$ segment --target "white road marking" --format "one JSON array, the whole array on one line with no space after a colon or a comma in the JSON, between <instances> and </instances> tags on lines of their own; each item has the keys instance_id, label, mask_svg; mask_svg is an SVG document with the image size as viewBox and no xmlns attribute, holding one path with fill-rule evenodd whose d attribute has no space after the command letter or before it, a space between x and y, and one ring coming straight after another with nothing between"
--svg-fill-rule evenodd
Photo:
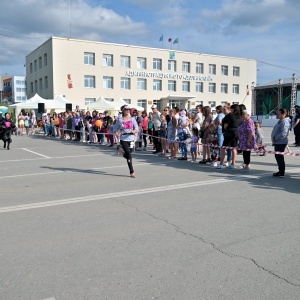
<instances>
[{"instance_id":1,"label":"white road marking","mask_svg":"<svg viewBox=\"0 0 300 300\"><path fill-rule=\"evenodd\" d=\"M46 158L42 158L26 159L9 160L0 161L0 163L13 162L31 161L40 160L51 159L55 159L72 158L84 157L93 156L102 156L106 154L100 154L96 153L96 154L89 155L85 155L69 156L53 157Z\"/></svg>"},{"instance_id":2,"label":"white road marking","mask_svg":"<svg viewBox=\"0 0 300 300\"><path fill-rule=\"evenodd\" d=\"M270 175L271 172L265 172L267 173L255 174L248 175L243 176L240 174L237 176L233 176L230 178L224 178L204 181L179 184L170 185L151 188L146 188L135 190L125 191L113 193L109 193L104 195L95 195L73 198L41 202L34 203L22 205L18 205L5 207L0 208L0 213L4 213L18 211L35 209L40 208L56 206L70 204L81 203L93 201L116 198L153 193L171 190L188 189L193 187L197 187L207 185L226 183L234 181L243 181L249 178L259 178L265 175L271 176Z\"/></svg>"},{"instance_id":3,"label":"white road marking","mask_svg":"<svg viewBox=\"0 0 300 300\"><path fill-rule=\"evenodd\" d=\"M78 171L66 170L56 170L58 171L38 173L34 173L15 175L1 176L0 179L12 178L21 177L34 176L38 176L51 174L64 173L68 173L66 172L72 173L72 172L76 173ZM124 167L128 168L129 167L125 164L122 165L105 167L94 168L90 168L87 170L96 170L109 169L120 168ZM137 166L150 165L150 163L143 163L139 164L135 164L134 166ZM155 164L156 166L159 164Z\"/></svg>"},{"instance_id":4,"label":"white road marking","mask_svg":"<svg viewBox=\"0 0 300 300\"><path fill-rule=\"evenodd\" d=\"M46 156L42 154L35 152L26 148L21 148L26 151L40 156L48 159L51 157L47 156Z\"/></svg>"},{"instance_id":5,"label":"white road marking","mask_svg":"<svg viewBox=\"0 0 300 300\"><path fill-rule=\"evenodd\" d=\"M14 175L4 176L0 177L0 179L11 178L23 177L32 176L38 176L50 174L64 173L66 171L55 171L51 172L37 173L26 174L16 175Z\"/></svg>"}]
</instances>

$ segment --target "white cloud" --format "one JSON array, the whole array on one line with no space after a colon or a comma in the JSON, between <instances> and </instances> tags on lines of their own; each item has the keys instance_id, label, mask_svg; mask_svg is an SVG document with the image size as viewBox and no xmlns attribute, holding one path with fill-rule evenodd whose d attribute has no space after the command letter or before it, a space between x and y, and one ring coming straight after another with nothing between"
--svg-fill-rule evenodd
<instances>
[{"instance_id":1,"label":"white cloud","mask_svg":"<svg viewBox=\"0 0 300 300\"><path fill-rule=\"evenodd\" d=\"M284 10L286 10L285 1L286 0L225 0L219 10L209 10L207 9L203 10L202 15L205 18L219 23L218 30L222 30L226 34L233 34L245 28L253 30L257 32L263 32L268 30L285 19L286 18Z\"/></svg>"},{"instance_id":2,"label":"white cloud","mask_svg":"<svg viewBox=\"0 0 300 300\"><path fill-rule=\"evenodd\" d=\"M14 1L7 1L0 11L0 32L1 36L0 53L0 65L4 66L15 63L24 64L25 56L43 42L50 36L59 36L68 37L70 33L69 18L69 0L56 1L48 0L41 1L37 0L16 0ZM71 0L71 36L74 38L85 39L89 39L101 41L114 41L118 40L123 42L127 37L141 37L146 35L147 30L144 22L135 22L128 16L122 16L111 10L100 6L93 7L82 0ZM2 34L21 37L19 38L6 37ZM40 39L30 39L34 37L44 37ZM5 51L5 56L2 52Z\"/></svg>"}]
</instances>

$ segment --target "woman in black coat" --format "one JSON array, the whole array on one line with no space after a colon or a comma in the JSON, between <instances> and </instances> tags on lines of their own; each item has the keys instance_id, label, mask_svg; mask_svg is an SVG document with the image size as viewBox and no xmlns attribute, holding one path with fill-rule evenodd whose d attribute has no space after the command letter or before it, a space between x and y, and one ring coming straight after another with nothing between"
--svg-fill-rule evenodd
<instances>
[{"instance_id":1,"label":"woman in black coat","mask_svg":"<svg viewBox=\"0 0 300 300\"><path fill-rule=\"evenodd\" d=\"M12 130L16 128L16 127L11 118L9 113L6 113L4 119L3 118L1 122L0 120L0 139L2 139L4 143L4 149L6 149L6 143L7 145L7 150L10 150L10 145L12 141L11 136L11 134Z\"/></svg>"}]
</instances>

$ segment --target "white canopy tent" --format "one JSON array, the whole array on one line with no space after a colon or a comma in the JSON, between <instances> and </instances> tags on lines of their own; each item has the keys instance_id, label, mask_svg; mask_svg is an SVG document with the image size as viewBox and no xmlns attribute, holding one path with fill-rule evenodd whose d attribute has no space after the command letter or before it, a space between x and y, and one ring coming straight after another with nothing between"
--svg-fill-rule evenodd
<instances>
[{"instance_id":1,"label":"white canopy tent","mask_svg":"<svg viewBox=\"0 0 300 300\"><path fill-rule=\"evenodd\" d=\"M102 111L109 110L116 110L120 109L118 108L114 105L114 102L110 102L106 100L101 96L99 99L92 103L87 105L88 106L88 110L98 110Z\"/></svg>"},{"instance_id":2,"label":"white canopy tent","mask_svg":"<svg viewBox=\"0 0 300 300\"><path fill-rule=\"evenodd\" d=\"M130 107L130 108L134 108L138 110L139 111L144 111L145 109L144 107L135 105L128 104L127 102L122 99L124 98L118 98L120 99L116 101L115 100L114 105L118 107L118 108L120 111L120 107L124 105L126 105Z\"/></svg>"},{"instance_id":3,"label":"white canopy tent","mask_svg":"<svg viewBox=\"0 0 300 300\"><path fill-rule=\"evenodd\" d=\"M51 112L49 111L54 110L57 112L62 112L66 110L66 103L70 103L61 95L58 96L54 99L45 99L41 97L37 94L36 93L33 97L24 102L19 103L15 104L9 105L9 109L15 109L15 115L18 116L22 109L27 110L35 109L36 111L38 108L38 103L44 103L45 105L45 109L47 109L47 112ZM77 104L72 102L73 106Z\"/></svg>"}]
</instances>

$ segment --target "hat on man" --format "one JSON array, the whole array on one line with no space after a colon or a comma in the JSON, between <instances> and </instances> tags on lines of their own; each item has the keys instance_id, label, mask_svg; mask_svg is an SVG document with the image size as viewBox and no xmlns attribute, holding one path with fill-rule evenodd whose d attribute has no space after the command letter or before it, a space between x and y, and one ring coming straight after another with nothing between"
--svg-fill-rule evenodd
<instances>
[{"instance_id":1,"label":"hat on man","mask_svg":"<svg viewBox=\"0 0 300 300\"><path fill-rule=\"evenodd\" d=\"M126 105L125 105L122 110L130 110L130 107Z\"/></svg>"},{"instance_id":2,"label":"hat on man","mask_svg":"<svg viewBox=\"0 0 300 300\"><path fill-rule=\"evenodd\" d=\"M157 108L157 105L153 104L151 107L151 109Z\"/></svg>"}]
</instances>

